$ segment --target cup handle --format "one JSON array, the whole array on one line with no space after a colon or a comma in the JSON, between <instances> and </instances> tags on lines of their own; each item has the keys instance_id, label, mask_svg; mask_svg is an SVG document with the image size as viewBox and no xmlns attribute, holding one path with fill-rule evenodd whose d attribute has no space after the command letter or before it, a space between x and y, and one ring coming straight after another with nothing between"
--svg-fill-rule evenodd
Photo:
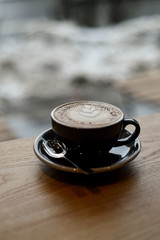
<instances>
[{"instance_id":1,"label":"cup handle","mask_svg":"<svg viewBox=\"0 0 160 240\"><path fill-rule=\"evenodd\" d=\"M134 125L135 127L135 129L133 133L129 136L123 139L120 139L116 142L115 147L125 145L123 144L128 144L133 141L137 138L140 132L140 126L138 122L134 119L124 119L122 131L120 132L124 132L123 131L126 127L128 125Z\"/></svg>"}]
</instances>

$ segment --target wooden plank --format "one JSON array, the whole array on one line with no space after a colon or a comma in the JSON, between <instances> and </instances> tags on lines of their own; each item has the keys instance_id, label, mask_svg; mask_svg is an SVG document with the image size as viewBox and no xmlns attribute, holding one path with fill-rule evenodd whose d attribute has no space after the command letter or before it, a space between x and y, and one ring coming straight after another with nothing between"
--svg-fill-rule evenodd
<instances>
[{"instance_id":1,"label":"wooden plank","mask_svg":"<svg viewBox=\"0 0 160 240\"><path fill-rule=\"evenodd\" d=\"M136 240L134 239L148 240L152 239L159 240L160 232L160 189L159 185L160 181L160 114L158 114L138 119L142 128L140 137L142 144L142 150L136 159L123 168L113 172L101 175L89 176L91 177L67 174L50 168L39 161L33 151L33 145L35 138L22 139L0 143L0 214L0 235L2 240L27 240L31 239L38 240L60 240L64 239L69 240L79 240L83 239L90 240L96 239L125 240Z\"/></svg>"}]
</instances>

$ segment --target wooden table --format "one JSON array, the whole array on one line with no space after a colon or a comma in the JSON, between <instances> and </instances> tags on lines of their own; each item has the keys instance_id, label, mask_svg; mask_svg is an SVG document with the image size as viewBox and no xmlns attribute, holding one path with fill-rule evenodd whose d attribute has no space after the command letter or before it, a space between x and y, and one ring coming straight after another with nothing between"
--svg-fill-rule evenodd
<instances>
[{"instance_id":1,"label":"wooden table","mask_svg":"<svg viewBox=\"0 0 160 240\"><path fill-rule=\"evenodd\" d=\"M34 239L75 240L84 239L91 240L96 239L133 240L138 239L143 240L160 239L160 114L155 115L138 119L142 129L140 137L142 144L142 150L136 159L124 167L116 171L97 176L91 177L85 176L80 178L78 175L72 175L52 169L39 161L33 151L33 143L35 138L22 139L0 143L0 240L29 240Z\"/></svg>"}]
</instances>

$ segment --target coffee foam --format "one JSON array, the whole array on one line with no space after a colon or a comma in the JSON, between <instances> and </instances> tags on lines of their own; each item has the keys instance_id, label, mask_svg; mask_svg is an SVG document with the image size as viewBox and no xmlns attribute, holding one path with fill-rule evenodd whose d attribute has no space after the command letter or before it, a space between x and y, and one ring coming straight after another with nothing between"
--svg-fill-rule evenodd
<instances>
[{"instance_id":1,"label":"coffee foam","mask_svg":"<svg viewBox=\"0 0 160 240\"><path fill-rule=\"evenodd\" d=\"M118 108L114 106L107 103L95 102L72 102L74 103L70 103L63 105L62 105L55 109L53 115L56 120L64 125L71 126L69 127L84 128L90 128L101 127L109 125L119 120L123 115L122 111Z\"/></svg>"}]
</instances>

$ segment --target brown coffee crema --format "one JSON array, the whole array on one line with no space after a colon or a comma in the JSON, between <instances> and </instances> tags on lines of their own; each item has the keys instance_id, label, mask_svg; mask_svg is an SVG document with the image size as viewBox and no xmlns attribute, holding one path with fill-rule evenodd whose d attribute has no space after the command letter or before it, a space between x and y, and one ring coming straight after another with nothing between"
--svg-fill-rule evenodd
<instances>
[{"instance_id":1,"label":"brown coffee crema","mask_svg":"<svg viewBox=\"0 0 160 240\"><path fill-rule=\"evenodd\" d=\"M74 102L65 104L58 107L54 110L52 117L58 122L63 125L76 128L92 128L103 127L111 125L121 120L124 116L123 117L123 112L118 108L117 107L107 103L105 103L94 101L80 101L78 102Z\"/></svg>"}]
</instances>

